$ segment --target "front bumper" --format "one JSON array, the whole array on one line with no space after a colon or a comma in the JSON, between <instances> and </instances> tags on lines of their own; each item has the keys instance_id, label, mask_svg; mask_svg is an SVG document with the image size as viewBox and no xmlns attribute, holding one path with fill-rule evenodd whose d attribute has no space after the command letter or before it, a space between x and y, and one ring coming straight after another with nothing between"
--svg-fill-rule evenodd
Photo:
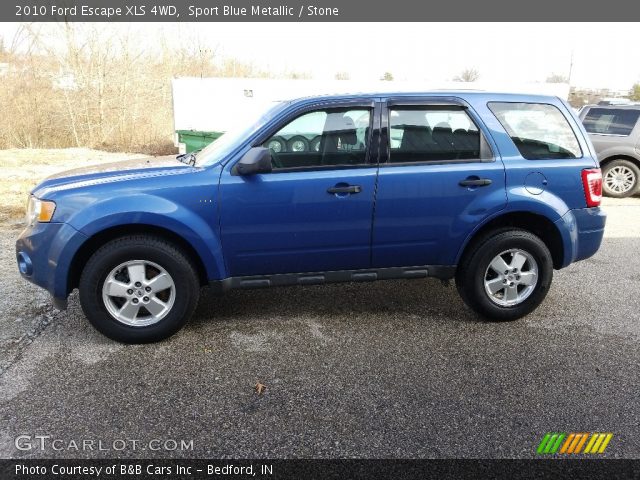
<instances>
[{"instance_id":1,"label":"front bumper","mask_svg":"<svg viewBox=\"0 0 640 480\"><path fill-rule=\"evenodd\" d=\"M23 231L16 243L16 256L19 270L23 278L47 290L52 295L56 308L66 309L66 299L70 292L69 283L69 274L74 255L78 250L87 237L66 223L36 223Z\"/></svg>"},{"instance_id":2,"label":"front bumper","mask_svg":"<svg viewBox=\"0 0 640 480\"><path fill-rule=\"evenodd\" d=\"M588 258L594 255L600 247L603 238L606 221L606 214L600 206L594 208L574 209L567 212L561 219L556 222L561 232L568 232L563 237L565 255L562 266L562 268L574 262Z\"/></svg>"}]
</instances>

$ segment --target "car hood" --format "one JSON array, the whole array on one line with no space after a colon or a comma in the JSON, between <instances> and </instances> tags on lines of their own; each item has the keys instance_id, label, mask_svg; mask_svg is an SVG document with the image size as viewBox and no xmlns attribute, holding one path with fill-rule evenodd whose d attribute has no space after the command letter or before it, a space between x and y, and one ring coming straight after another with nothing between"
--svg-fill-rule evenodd
<instances>
[{"instance_id":1,"label":"car hood","mask_svg":"<svg viewBox=\"0 0 640 480\"><path fill-rule=\"evenodd\" d=\"M31 191L37 196L42 197L51 192L87 186L96 184L155 176L167 175L191 171L195 168L177 160L174 155L158 157L149 157L95 165L68 170L49 176Z\"/></svg>"}]
</instances>

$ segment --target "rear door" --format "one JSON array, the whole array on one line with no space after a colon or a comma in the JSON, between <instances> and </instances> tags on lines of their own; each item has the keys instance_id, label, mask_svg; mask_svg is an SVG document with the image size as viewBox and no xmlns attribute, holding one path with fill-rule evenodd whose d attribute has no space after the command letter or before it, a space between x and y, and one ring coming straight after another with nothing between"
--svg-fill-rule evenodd
<instances>
[{"instance_id":1,"label":"rear door","mask_svg":"<svg viewBox=\"0 0 640 480\"><path fill-rule=\"evenodd\" d=\"M490 143L484 128L475 113L462 101L454 98L412 99L389 99L383 111L381 145L381 160L378 180L373 230L372 267L439 265L453 265L459 249L473 228L486 218L506 206L505 175L503 163Z\"/></svg>"}]
</instances>

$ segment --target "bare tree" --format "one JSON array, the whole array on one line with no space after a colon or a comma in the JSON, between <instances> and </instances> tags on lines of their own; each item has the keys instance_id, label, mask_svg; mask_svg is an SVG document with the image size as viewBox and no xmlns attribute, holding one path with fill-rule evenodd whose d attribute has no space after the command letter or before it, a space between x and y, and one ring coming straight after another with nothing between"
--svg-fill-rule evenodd
<instances>
[{"instance_id":1,"label":"bare tree","mask_svg":"<svg viewBox=\"0 0 640 480\"><path fill-rule=\"evenodd\" d=\"M173 39L169 44L161 34L156 42L141 38L142 34L134 29L79 23L35 24L23 23L8 47L0 51L2 65L0 96L3 114L0 118L0 148L21 147L53 147L86 146L111 150L159 153L172 149L171 79L180 76L210 77L215 76L308 78L308 73L287 71L276 74L261 69L250 63L220 55L217 47L188 32Z\"/></svg>"},{"instance_id":2,"label":"bare tree","mask_svg":"<svg viewBox=\"0 0 640 480\"><path fill-rule=\"evenodd\" d=\"M459 74L461 75L456 76L453 80L457 82L473 82L477 81L480 77L479 71L475 68L466 68Z\"/></svg>"},{"instance_id":3,"label":"bare tree","mask_svg":"<svg viewBox=\"0 0 640 480\"><path fill-rule=\"evenodd\" d=\"M334 78L337 80L349 80L350 78L350 76L348 72L343 71L339 71L338 73L337 71Z\"/></svg>"}]
</instances>

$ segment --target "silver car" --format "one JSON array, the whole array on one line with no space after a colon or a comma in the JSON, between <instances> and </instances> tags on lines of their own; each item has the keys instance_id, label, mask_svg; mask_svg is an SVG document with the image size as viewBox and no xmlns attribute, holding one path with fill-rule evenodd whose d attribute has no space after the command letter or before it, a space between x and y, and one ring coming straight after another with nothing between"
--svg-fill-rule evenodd
<instances>
[{"instance_id":1,"label":"silver car","mask_svg":"<svg viewBox=\"0 0 640 480\"><path fill-rule=\"evenodd\" d=\"M579 114L584 125L596 150L603 173L603 193L609 197L622 198L638 193L640 182L640 111L640 105L594 105L584 107Z\"/></svg>"}]
</instances>

